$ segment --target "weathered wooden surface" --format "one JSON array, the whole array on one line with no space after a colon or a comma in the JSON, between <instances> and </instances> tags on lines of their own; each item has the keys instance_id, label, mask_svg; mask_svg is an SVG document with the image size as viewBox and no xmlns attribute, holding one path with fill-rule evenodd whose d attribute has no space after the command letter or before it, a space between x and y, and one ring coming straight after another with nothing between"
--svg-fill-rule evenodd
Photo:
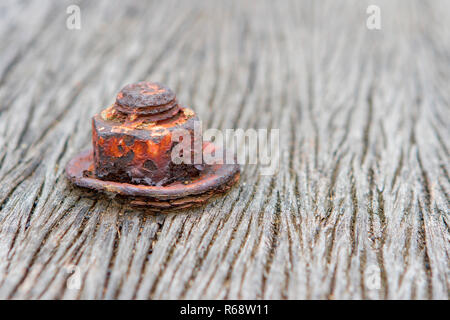
<instances>
[{"instance_id":1,"label":"weathered wooden surface","mask_svg":"<svg viewBox=\"0 0 450 320\"><path fill-rule=\"evenodd\" d=\"M151 1L77 1L81 9L82 30L66 29L66 7L73 2L55 1L2 1L0 8L0 206L0 298L151 298L281 298L342 299L417 298L448 299L450 290L449 266L450 10L450 1L253 1ZM117 91L125 84L141 80L161 81L174 89L181 101L195 109L209 128L281 128L281 163L275 176L260 176L260 166L244 166L240 185L204 208L162 216L131 210L109 198L73 188L64 177L63 169L70 158L90 145L90 116L112 102ZM367 5L380 5L382 22L379 32L366 29Z\"/></svg>"}]
</instances>

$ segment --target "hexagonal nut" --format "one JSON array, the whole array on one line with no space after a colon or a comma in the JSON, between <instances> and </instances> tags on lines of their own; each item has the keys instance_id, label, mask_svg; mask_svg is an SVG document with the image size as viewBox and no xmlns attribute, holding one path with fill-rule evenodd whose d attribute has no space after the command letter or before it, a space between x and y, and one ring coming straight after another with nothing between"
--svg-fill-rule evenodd
<instances>
[{"instance_id":1,"label":"hexagonal nut","mask_svg":"<svg viewBox=\"0 0 450 320\"><path fill-rule=\"evenodd\" d=\"M188 130L193 143L195 138L194 133L194 122L199 120L192 110L187 108L182 108L180 112L170 119L154 122L129 122L111 106L93 117L92 125L93 129L94 167L96 176L100 179L127 183L150 185L165 185L177 181L185 180L198 175L201 166L183 163L175 164L171 158L173 148L179 143L173 138L173 134L179 129Z\"/></svg>"}]
</instances>

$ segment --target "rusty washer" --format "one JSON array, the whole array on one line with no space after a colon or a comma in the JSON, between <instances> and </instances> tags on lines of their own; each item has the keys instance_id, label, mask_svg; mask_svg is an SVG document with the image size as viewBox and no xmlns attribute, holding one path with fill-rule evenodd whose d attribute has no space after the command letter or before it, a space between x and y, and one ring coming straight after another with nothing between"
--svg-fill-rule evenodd
<instances>
[{"instance_id":1,"label":"rusty washer","mask_svg":"<svg viewBox=\"0 0 450 320\"><path fill-rule=\"evenodd\" d=\"M117 96L115 103L92 118L92 131L93 149L79 154L67 164L66 175L75 185L126 197L131 205L145 206L155 210L186 208L204 203L213 196L226 191L239 180L240 172L238 164L198 164L174 163L171 158L172 150L179 142L172 137L175 131L181 129L190 134L192 146L200 140L201 154L214 153L218 147L209 142L203 142L201 137L195 136L194 123L199 120L192 110L179 105L175 94L168 88L158 83L140 82L123 87ZM197 156L195 147L191 154L192 160Z\"/></svg>"}]
</instances>

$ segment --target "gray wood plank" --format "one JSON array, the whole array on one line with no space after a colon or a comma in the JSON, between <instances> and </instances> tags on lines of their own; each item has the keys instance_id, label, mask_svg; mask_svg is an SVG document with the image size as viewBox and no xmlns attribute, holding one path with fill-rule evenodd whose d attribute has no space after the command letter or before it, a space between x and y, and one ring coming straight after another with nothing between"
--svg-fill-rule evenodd
<instances>
[{"instance_id":1,"label":"gray wood plank","mask_svg":"<svg viewBox=\"0 0 450 320\"><path fill-rule=\"evenodd\" d=\"M0 193L0 298L24 299L448 299L450 290L449 168L450 114L450 3L446 1L351 1L344 4L333 1L184 1L170 0L161 2L121 1L80 1L82 30L68 30L65 23L69 1L4 1L0 6ZM275 175L263 176L260 165L243 165L240 184L223 197L215 199L204 207L164 215L133 209L109 197L73 187L64 177L64 165L79 151L90 146L90 116L112 103L115 95L123 85L140 80L161 81L174 89L182 102L196 110L205 128L280 128L280 163ZM368 30L366 7L371 4L380 5L382 30Z\"/></svg>"}]
</instances>

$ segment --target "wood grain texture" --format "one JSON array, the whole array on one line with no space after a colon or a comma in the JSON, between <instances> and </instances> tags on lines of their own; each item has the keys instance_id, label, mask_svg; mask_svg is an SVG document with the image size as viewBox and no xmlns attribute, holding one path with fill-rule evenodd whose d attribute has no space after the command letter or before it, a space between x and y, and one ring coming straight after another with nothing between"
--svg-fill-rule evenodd
<instances>
[{"instance_id":1,"label":"wood grain texture","mask_svg":"<svg viewBox=\"0 0 450 320\"><path fill-rule=\"evenodd\" d=\"M448 299L450 290L449 169L450 113L450 1L442 1L176 1L75 1L81 8L82 30L66 29L66 8L73 2L53 1L1 1L0 13L0 298L25 299L179 299L245 299ZM205 207L163 216L134 210L108 197L72 187L64 176L64 167L71 157L90 146L90 117L111 103L121 86L141 80L159 81L173 88L181 101L195 109L207 128L280 128L281 161L277 173L271 176L260 175L260 165L243 166L240 184L224 197L215 200ZM367 5L380 5L382 22L379 32L366 29ZM80 277L79 287L72 285L76 275ZM379 274L379 286L372 286Z\"/></svg>"}]
</instances>

